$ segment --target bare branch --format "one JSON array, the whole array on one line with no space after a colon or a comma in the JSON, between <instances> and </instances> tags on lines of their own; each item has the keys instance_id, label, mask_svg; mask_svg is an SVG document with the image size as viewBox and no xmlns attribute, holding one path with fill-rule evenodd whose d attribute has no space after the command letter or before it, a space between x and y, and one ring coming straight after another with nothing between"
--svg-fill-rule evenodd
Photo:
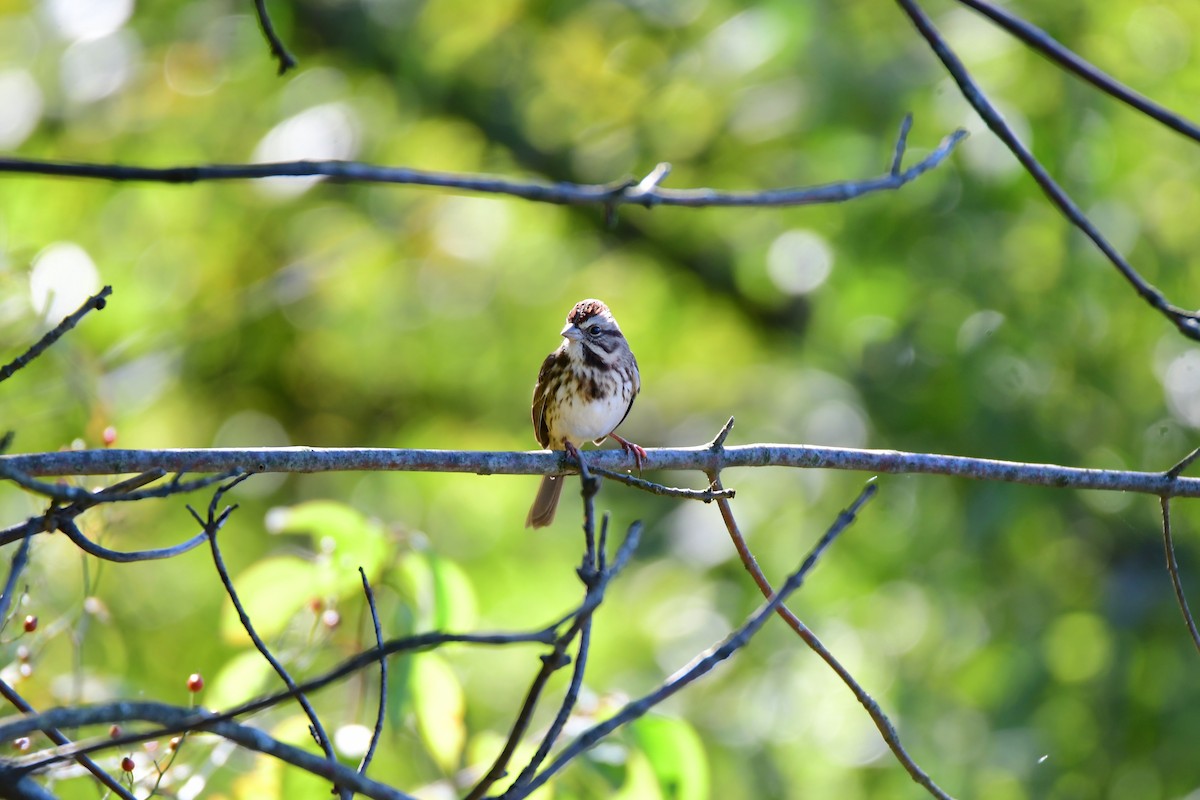
<instances>
[{"instance_id":1,"label":"bare branch","mask_svg":"<svg viewBox=\"0 0 1200 800\"><path fill-rule=\"evenodd\" d=\"M381 652L379 657L380 673L379 699L375 724L369 746L358 767L359 774L365 775L375 753L382 735L386 713L388 680L388 661L383 652L384 641L374 593L364 569L360 565L359 570L373 625L377 649Z\"/></svg>"},{"instance_id":2,"label":"bare branch","mask_svg":"<svg viewBox=\"0 0 1200 800\"><path fill-rule=\"evenodd\" d=\"M378 800L414 800L411 796L384 784L368 779L350 768L299 748L278 741L260 729L219 718L211 712L146 701L125 701L98 705L51 709L40 713L0 719L0 740L9 740L46 728L69 728L135 721L152 722L170 731L205 731L220 736L245 748L268 755L318 776L329 779L350 790ZM8 779L76 755L83 747L79 742L70 747L60 748L51 755L40 754L18 759L0 759L0 786ZM114 747L120 739L92 744L92 750Z\"/></svg>"},{"instance_id":3,"label":"bare branch","mask_svg":"<svg viewBox=\"0 0 1200 800\"><path fill-rule=\"evenodd\" d=\"M3 592L0 596L0 620L7 620L8 612L15 596L20 576L28 562L28 554L32 535L38 531L30 529L21 539L21 543L11 561L9 573L4 586Z\"/></svg>"},{"instance_id":4,"label":"bare branch","mask_svg":"<svg viewBox=\"0 0 1200 800\"><path fill-rule=\"evenodd\" d=\"M733 498L736 493L734 489L724 489L717 491L712 489L698 490L667 486L643 479L629 474L592 467L592 472L601 476L650 493L654 495L696 500L706 503L710 503L718 497Z\"/></svg>"},{"instance_id":5,"label":"bare branch","mask_svg":"<svg viewBox=\"0 0 1200 800\"><path fill-rule=\"evenodd\" d=\"M1200 142L1200 126L1160 105L1113 78L1060 43L1042 29L1002 8L982 0L959 0L960 3L980 13L1043 55L1097 88L1182 135Z\"/></svg>"},{"instance_id":6,"label":"bare branch","mask_svg":"<svg viewBox=\"0 0 1200 800\"><path fill-rule=\"evenodd\" d=\"M278 62L278 74L283 75L290 69L297 66L297 62L285 46L275 30L264 0L254 0L257 18L263 33L269 45L272 55Z\"/></svg>"},{"instance_id":7,"label":"bare branch","mask_svg":"<svg viewBox=\"0 0 1200 800\"><path fill-rule=\"evenodd\" d=\"M824 551L854 520L861 508L877 491L874 483L865 487L850 507L843 511L808 554L799 568L789 576L779 591L746 620L744 624L655 690L627 704L610 718L587 729L572 741L553 761L548 767L528 782L512 788L502 796L506 800L515 800L528 796L578 755L592 747L614 730L642 716L652 708L710 671L746 644L791 593L799 588Z\"/></svg>"},{"instance_id":8,"label":"bare branch","mask_svg":"<svg viewBox=\"0 0 1200 800\"><path fill-rule=\"evenodd\" d=\"M588 473L588 464L575 450L581 472L581 492L584 504L584 558L577 572L585 587L585 600L573 616L574 621L567 631L557 637L551 652L542 656L542 666L532 682L504 745L492 765L469 792L465 800L479 800L493 784L507 774L509 764L528 728L543 690L554 672L571 662L566 651L576 636L580 636L579 655L569 688L555 721L537 752L518 780L532 774L545 755L573 706L582 680L590 638L592 614L603 598L603 594L614 573L601 572L595 533L594 500L602 482ZM640 534L640 524L635 523L626 538L636 542Z\"/></svg>"},{"instance_id":9,"label":"bare branch","mask_svg":"<svg viewBox=\"0 0 1200 800\"><path fill-rule=\"evenodd\" d=\"M173 480L162 486L147 490L135 491L117 487L108 487L94 492L81 487L43 482L4 461L0 461L0 479L7 479L30 491L60 502L74 503L77 508L73 515L102 502L134 502L150 498L161 498L198 490L247 472L239 467L187 482L182 482L182 473L176 475ZM153 467L135 480L143 480L155 472L159 477L167 472Z\"/></svg>"},{"instance_id":10,"label":"bare branch","mask_svg":"<svg viewBox=\"0 0 1200 800\"><path fill-rule=\"evenodd\" d=\"M1186 598L1179 573L1174 547L1170 514L1170 498L1163 496L1160 500L1162 518L1164 547L1168 570L1176 596L1178 605L1181 611L1195 646L1200 652L1200 632L1190 611Z\"/></svg>"},{"instance_id":11,"label":"bare branch","mask_svg":"<svg viewBox=\"0 0 1200 800\"><path fill-rule=\"evenodd\" d=\"M203 532L180 544L165 548L137 551L119 551L110 549L94 543L83 534L72 518L59 516L52 511L50 515L54 527L69 537L80 549L97 558L118 563L128 563L171 558L187 552L204 543L207 537Z\"/></svg>"},{"instance_id":12,"label":"bare branch","mask_svg":"<svg viewBox=\"0 0 1200 800\"><path fill-rule=\"evenodd\" d=\"M1169 303L1160 292L1140 275L1094 225L1020 140L991 103L960 60L915 0L896 0L955 81L963 95L998 138L1005 144L1050 200L1071 223L1087 236L1144 300L1170 320L1180 332L1191 339L1200 340L1200 315Z\"/></svg>"},{"instance_id":13,"label":"bare branch","mask_svg":"<svg viewBox=\"0 0 1200 800\"><path fill-rule=\"evenodd\" d=\"M0 368L0 382L4 381L37 357L58 340L63 334L72 329L92 310L101 310L106 306L106 299L112 292L112 286L105 286L96 294L86 300L80 308L62 320L55 328L48 332L24 353L9 363Z\"/></svg>"},{"instance_id":14,"label":"bare branch","mask_svg":"<svg viewBox=\"0 0 1200 800\"><path fill-rule=\"evenodd\" d=\"M451 173L341 161L304 161L257 164L221 164L163 168L9 158L0 158L0 172L72 177L118 181L144 181L174 183L255 179L284 176L328 177L344 182L388 183L447 188L478 193L503 195L553 204L602 206L611 209L619 205L707 207L714 206L795 206L844 202L875 192L896 190L939 165L967 134L959 129L945 138L934 150L908 169L873 178L763 191L726 191L708 188L670 189L657 186L658 169L643 183L588 184L523 182L495 175Z\"/></svg>"},{"instance_id":15,"label":"bare branch","mask_svg":"<svg viewBox=\"0 0 1200 800\"><path fill-rule=\"evenodd\" d=\"M102 784L113 793L124 800L137 800L132 794L87 754L79 753L74 759L91 773ZM24 714L36 714L35 709L12 687L0 678L0 694L10 703ZM56 727L49 726L41 729L44 734L58 746L71 746L71 741Z\"/></svg>"},{"instance_id":16,"label":"bare branch","mask_svg":"<svg viewBox=\"0 0 1200 800\"><path fill-rule=\"evenodd\" d=\"M776 612L796 633L835 673L851 691L872 719L888 747L913 779L939 800L952 800L911 757L901 743L897 731L886 714L874 699L858 682L845 666L829 651L815 634L785 605L780 605ZM733 515L731 505L727 500L719 499L717 503L732 541L744 566L764 596L769 597L774 596L774 591L750 549ZM714 486L721 486L720 475L714 472L710 476Z\"/></svg>"},{"instance_id":17,"label":"bare branch","mask_svg":"<svg viewBox=\"0 0 1200 800\"><path fill-rule=\"evenodd\" d=\"M215 567L242 625L256 648L284 682L288 689L294 696L311 723L310 731L313 738L331 763L337 763L331 742L314 708L284 666L271 652L254 627L233 584L217 542L217 534L236 506L228 507L218 515L216 509L224 493L246 478L245 474L216 490L209 506L206 519L202 519L189 505L189 510L203 527L208 539ZM345 800L350 800L352 793L334 783L334 791Z\"/></svg>"},{"instance_id":18,"label":"bare branch","mask_svg":"<svg viewBox=\"0 0 1200 800\"><path fill-rule=\"evenodd\" d=\"M467 451L414 449L285 447L245 449L89 450L0 455L0 476L15 472L28 476L54 476L134 473L154 469L190 472L238 471L304 473L343 471L404 471L523 475L565 474L578 468L560 451ZM779 467L844 470L894 474L938 474L976 480L1063 488L1130 492L1173 497L1200 497L1200 478L1172 478L1165 473L1094 469L946 455L791 444L754 444L715 448L708 444L696 447L647 449L647 469L712 471L738 467ZM634 469L633 456L614 449L587 452L589 466L612 471Z\"/></svg>"}]
</instances>

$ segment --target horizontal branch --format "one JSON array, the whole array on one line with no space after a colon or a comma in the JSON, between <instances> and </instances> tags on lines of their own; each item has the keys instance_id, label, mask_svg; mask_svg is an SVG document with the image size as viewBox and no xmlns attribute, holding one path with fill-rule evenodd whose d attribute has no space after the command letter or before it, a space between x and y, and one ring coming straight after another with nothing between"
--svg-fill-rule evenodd
<instances>
[{"instance_id":1,"label":"horizontal branch","mask_svg":"<svg viewBox=\"0 0 1200 800\"><path fill-rule=\"evenodd\" d=\"M659 186L670 166L662 163L644 181L627 180L606 184L524 182L496 175L453 173L342 161L304 161L251 164L218 164L163 168L11 158L0 158L0 172L121 181L188 183L203 181L261 179L271 177L326 177L345 182L389 183L448 188L479 193L505 195L536 201L572 205L602 205L610 208L621 205L706 207L711 206L791 206L843 202L875 192L897 189L941 163L967 134L962 129L952 133L919 162L904 170L899 169L899 155L904 151L909 124L906 117L889 171L881 176L861 180L761 191L725 191L708 188L674 189Z\"/></svg>"},{"instance_id":2,"label":"horizontal branch","mask_svg":"<svg viewBox=\"0 0 1200 800\"><path fill-rule=\"evenodd\" d=\"M100 705L50 709L44 712L0 719L0 735L7 741L48 727L58 729L141 721L154 723L180 731L208 731L248 749L273 757L377 800L412 800L411 796L360 775L354 770L337 763L331 763L323 757L278 741L259 729L227 720L216 719L212 712L146 701L124 701ZM0 759L0 779L24 772L23 765L36 763L40 756L35 755L20 759ZM75 745L64 749L73 752Z\"/></svg>"},{"instance_id":3,"label":"horizontal branch","mask_svg":"<svg viewBox=\"0 0 1200 800\"><path fill-rule=\"evenodd\" d=\"M544 451L463 451L418 449L285 447L244 449L228 448L145 450L104 449L0 455L0 473L18 472L28 476L67 476L136 473L158 469L183 473L235 472L270 473L308 473L342 471L403 471L525 475L565 474L577 471L565 453ZM1096 469L889 450L854 449L792 444L752 444L724 447L648 448L646 469L716 471L739 467L780 467L847 470L884 474L938 474L979 480L1066 488L1136 492L1168 497L1200 497L1200 478L1176 477L1168 473ZM588 452L587 465L609 470L634 469L633 457L616 449Z\"/></svg>"}]
</instances>

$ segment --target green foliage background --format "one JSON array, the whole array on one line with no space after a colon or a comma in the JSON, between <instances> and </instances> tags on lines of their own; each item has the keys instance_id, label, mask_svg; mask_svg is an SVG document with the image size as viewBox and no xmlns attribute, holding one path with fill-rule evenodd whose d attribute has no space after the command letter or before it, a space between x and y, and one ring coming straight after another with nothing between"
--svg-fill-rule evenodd
<instances>
[{"instance_id":1,"label":"green foliage background","mask_svg":"<svg viewBox=\"0 0 1200 800\"><path fill-rule=\"evenodd\" d=\"M884 171L902 115L914 112L911 160L962 124L974 134L947 164L902 190L841 205L780 210L623 209L613 230L597 211L397 186L315 184L289 194L244 182L170 186L4 176L0 184L0 345L12 357L48 325L31 276L55 244L75 243L115 289L111 304L0 391L0 416L22 452L96 445L111 424L122 447L300 445L530 449L530 386L570 304L593 295L611 304L642 364L644 391L622 432L646 446L702 444L733 414L733 442L782 441L904 449L1088 466L1164 470L1195 445L1197 350L1150 310L1057 214L972 114L898 9L888 2L305 0L270 7L301 68L280 79L246 2L145 3L98 39L80 3L0 1L0 88L38 101L0 126L14 156L163 166L330 154L382 164L598 183L672 162L670 185L754 189L865 177ZM791 604L889 712L914 758L950 793L977 798L1181 797L1199 788L1196 660L1164 573L1154 499L978 484L937 477L883 477L880 496ZM294 673L308 675L370 641L355 566L368 566L391 635L443 626L461 630L540 628L578 600L579 514L569 495L552 530L522 530L535 479L460 475L342 474L251 479L230 496L241 505L221 536L236 580ZM781 624L771 624L730 663L570 770L546 797L921 797L850 694ZM202 703L216 705L275 686L239 636L205 551L163 563L101 566L47 535L35 543L27 605L42 621L35 635L5 634L6 677L16 680L16 648L29 647L34 671L17 686L38 707L134 695L185 703L188 673L210 678ZM1200 155L1191 144L1091 91L953 3L930 2L939 24L1036 153L1143 273L1182 306L1200 303L1194 272ZM716 510L606 486L600 498L618 531L645 519L644 545L599 614L583 712L595 718L654 686L741 621L761 601L725 538ZM493 755L538 664L535 649L455 649L397 662L389 731L371 776L441 798ZM1074 1L1013 7L1091 60L1172 108L1191 109L1200 87L1192 32L1200 28L1196 4ZM729 472L739 516L768 575L782 579L866 476L766 469ZM218 768L213 744L194 739L177 761L213 796L293 796L315 785L241 754ZM87 532L118 548L166 545L196 532L179 500L93 513ZM331 727L371 721L374 679L367 676L317 697ZM1178 540L1189 589L1200 564L1194 504L1177 503ZM32 498L6 488L0 499L5 523L41 511ZM288 708L260 721L278 735L303 743L304 727ZM833 269L813 292L794 294L791 281L828 256ZM309 131L308 151L258 150L288 133ZM93 796L83 780L61 780L62 796ZM328 606L342 617L334 629L319 621Z\"/></svg>"}]
</instances>

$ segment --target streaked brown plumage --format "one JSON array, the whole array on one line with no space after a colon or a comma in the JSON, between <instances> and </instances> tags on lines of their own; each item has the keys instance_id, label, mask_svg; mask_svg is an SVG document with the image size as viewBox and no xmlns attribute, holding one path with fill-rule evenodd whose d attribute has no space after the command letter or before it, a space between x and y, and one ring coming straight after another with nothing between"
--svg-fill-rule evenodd
<instances>
[{"instance_id":1,"label":"streaked brown plumage","mask_svg":"<svg viewBox=\"0 0 1200 800\"><path fill-rule=\"evenodd\" d=\"M532 417L535 434L540 445L548 449L563 449L574 453L587 439L599 444L610 436L633 454L639 466L646 455L644 449L618 436L614 431L625 419L640 388L640 377L636 360L614 317L604 303L594 298L578 302L569 314L561 334L565 341L542 363L533 395ZM563 476L546 476L542 480L538 493L527 517L526 527L544 527L553 521L563 483Z\"/></svg>"}]
</instances>

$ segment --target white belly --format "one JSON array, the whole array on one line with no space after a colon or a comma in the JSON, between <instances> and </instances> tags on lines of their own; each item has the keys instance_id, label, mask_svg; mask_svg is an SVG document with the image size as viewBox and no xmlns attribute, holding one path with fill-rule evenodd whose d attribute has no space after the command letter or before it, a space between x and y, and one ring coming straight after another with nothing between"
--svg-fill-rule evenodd
<instances>
[{"instance_id":1,"label":"white belly","mask_svg":"<svg viewBox=\"0 0 1200 800\"><path fill-rule=\"evenodd\" d=\"M587 400L577 396L563 403L557 416L551 435L552 440L566 439L577 445L589 440L601 439L609 434L619 425L627 411L631 399L627 391L594 400Z\"/></svg>"}]
</instances>

